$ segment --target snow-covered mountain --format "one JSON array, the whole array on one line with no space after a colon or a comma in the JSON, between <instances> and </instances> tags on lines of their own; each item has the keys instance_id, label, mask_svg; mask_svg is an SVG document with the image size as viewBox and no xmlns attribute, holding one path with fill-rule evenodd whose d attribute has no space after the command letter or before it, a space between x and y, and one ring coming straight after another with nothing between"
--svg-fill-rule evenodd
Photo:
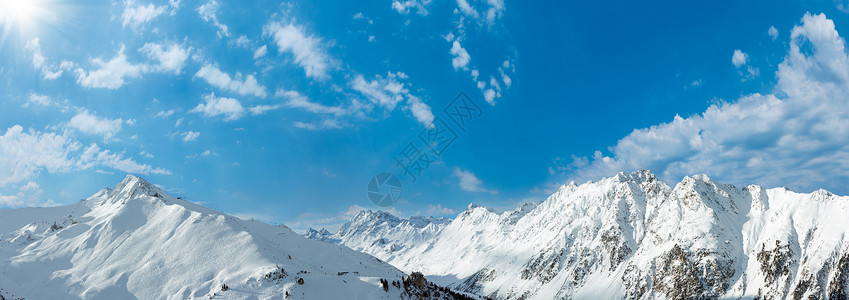
<instances>
[{"instance_id":1,"label":"snow-covered mountain","mask_svg":"<svg viewBox=\"0 0 849 300\"><path fill-rule=\"evenodd\" d=\"M367 253L380 253L381 257L387 258L392 257L393 253L399 252L410 245L418 245L429 241L449 223L451 219L416 216L406 219L400 219L387 212L379 211L364 210L359 212L348 222L341 227L337 233L333 234L324 229L318 230L310 229L304 234L307 238L345 245L355 250Z\"/></svg>"},{"instance_id":2,"label":"snow-covered mountain","mask_svg":"<svg viewBox=\"0 0 849 300\"><path fill-rule=\"evenodd\" d=\"M306 239L284 226L273 226L256 221L245 221L168 195L157 187L138 177L129 176L113 189L103 189L87 199L69 206L46 208L29 208L0 211L0 299L225 299L465 299L462 295L434 285L417 274L406 275L397 269L369 255L343 247Z\"/></svg>"},{"instance_id":3,"label":"snow-covered mountain","mask_svg":"<svg viewBox=\"0 0 849 300\"><path fill-rule=\"evenodd\" d=\"M565 185L543 202L523 205L514 211L501 213L473 204L448 223L442 222L425 231L399 228L403 222L379 212L361 212L336 234L325 232L317 236L326 241L339 243L373 255L407 272L420 271L430 278L458 289L498 299L672 299L721 298L803 299L848 299L849 293L849 199L821 190L808 194L793 192L783 188L766 189L753 185L740 188L716 182L704 175L686 177L673 188L660 181L650 172L644 170L579 185Z\"/></svg>"}]
</instances>

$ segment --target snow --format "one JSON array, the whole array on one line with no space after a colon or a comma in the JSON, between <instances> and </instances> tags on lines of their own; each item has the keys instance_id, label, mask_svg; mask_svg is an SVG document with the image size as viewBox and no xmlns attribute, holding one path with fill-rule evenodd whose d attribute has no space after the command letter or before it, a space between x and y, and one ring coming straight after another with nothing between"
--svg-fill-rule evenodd
<instances>
[{"instance_id":1,"label":"snow","mask_svg":"<svg viewBox=\"0 0 849 300\"><path fill-rule=\"evenodd\" d=\"M759 294L776 298L792 298L796 289L822 299L837 284L849 290L849 282L835 281L837 261L844 256L849 257L849 242L845 239L849 226L849 199L821 190L810 193L796 193L783 188L767 189L752 185L741 188L717 182L704 175L688 176L671 188L648 171L642 170L580 185L565 185L543 202L522 205L514 211L498 212L473 203L450 222L431 223L433 230L401 225L407 222L379 212L362 211L335 234L323 233L321 239L374 255L406 272L420 271L432 280L496 299L554 299L687 298L686 289L698 290L700 295L711 298L755 297ZM814 288L806 288L801 280L818 275ZM760 259L771 259L764 265Z\"/></svg>"},{"instance_id":2,"label":"snow","mask_svg":"<svg viewBox=\"0 0 849 300\"><path fill-rule=\"evenodd\" d=\"M83 201L66 207L32 208L0 211L0 294L7 298L22 297L29 299L179 299L203 298L252 299L282 299L288 291L291 299L399 299L402 293L397 289L383 290L378 279L400 280L405 274L397 269L370 256L344 247L306 239L284 226L274 226L256 221L246 221L172 197L155 186L135 176L129 176L113 189L104 189ZM277 272L282 268L286 273L285 278L269 279L265 275ZM300 277L305 281L303 285L296 283ZM222 292L222 284L230 288ZM342 277L338 272L349 272Z\"/></svg>"},{"instance_id":3,"label":"snow","mask_svg":"<svg viewBox=\"0 0 849 300\"><path fill-rule=\"evenodd\" d=\"M68 206L0 211L0 295L9 300L19 297L30 299L284 299L288 293L290 299L390 299L411 298L395 286L384 292L380 279L401 280L406 273L421 272L434 282L495 299L673 299L699 296L706 298L792 298L796 296L827 298L849 291L849 239L849 198L821 190L801 194L784 188L768 189L753 185L740 188L715 181L704 175L688 176L672 188L644 170L579 185L565 185L541 203L527 203L512 211L499 212L479 205L470 205L453 219L417 216L405 220L381 211L360 211L336 233L311 229L302 237L285 226L274 226L252 220L243 220L173 197L139 177L129 176L112 189L103 189L87 199Z\"/></svg>"}]
</instances>

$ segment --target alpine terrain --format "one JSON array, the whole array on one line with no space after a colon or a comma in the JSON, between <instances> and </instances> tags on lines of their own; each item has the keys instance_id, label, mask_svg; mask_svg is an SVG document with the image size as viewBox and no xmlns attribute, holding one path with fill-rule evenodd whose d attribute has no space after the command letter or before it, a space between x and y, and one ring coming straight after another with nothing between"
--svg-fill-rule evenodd
<instances>
[{"instance_id":1,"label":"alpine terrain","mask_svg":"<svg viewBox=\"0 0 849 300\"><path fill-rule=\"evenodd\" d=\"M306 235L311 238L344 245L375 256L407 272L418 271L437 282L464 291L496 299L842 299L849 299L849 199L820 189L810 194L793 192L784 188L767 189L754 185L740 187L716 182L704 175L686 177L672 188L648 171L642 170L580 185L565 185L541 203L526 204L513 211L499 212L472 204L453 220L416 217L404 221L384 212L362 211L335 233L311 230Z\"/></svg>"},{"instance_id":2,"label":"alpine terrain","mask_svg":"<svg viewBox=\"0 0 849 300\"><path fill-rule=\"evenodd\" d=\"M468 299L468 297L434 285L417 273L408 275L374 257L339 246L307 239L284 226L274 226L253 220L245 221L171 196L141 178L130 175L113 189L106 188L79 203L62 207L17 209L0 211L0 299L301 299Z\"/></svg>"}]
</instances>

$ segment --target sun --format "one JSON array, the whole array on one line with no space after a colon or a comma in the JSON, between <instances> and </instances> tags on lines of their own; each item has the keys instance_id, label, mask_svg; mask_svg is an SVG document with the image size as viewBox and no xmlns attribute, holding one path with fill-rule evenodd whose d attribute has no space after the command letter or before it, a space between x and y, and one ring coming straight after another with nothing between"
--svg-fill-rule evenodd
<instances>
[{"instance_id":1,"label":"sun","mask_svg":"<svg viewBox=\"0 0 849 300\"><path fill-rule=\"evenodd\" d=\"M0 0L0 47L4 44L7 37L19 36L20 37L35 34L37 25L50 17L49 2L54 0Z\"/></svg>"},{"instance_id":2,"label":"sun","mask_svg":"<svg viewBox=\"0 0 849 300\"><path fill-rule=\"evenodd\" d=\"M18 25L22 25L30 22L42 9L40 5L42 1L32 0L0 0L0 24L5 26Z\"/></svg>"}]
</instances>

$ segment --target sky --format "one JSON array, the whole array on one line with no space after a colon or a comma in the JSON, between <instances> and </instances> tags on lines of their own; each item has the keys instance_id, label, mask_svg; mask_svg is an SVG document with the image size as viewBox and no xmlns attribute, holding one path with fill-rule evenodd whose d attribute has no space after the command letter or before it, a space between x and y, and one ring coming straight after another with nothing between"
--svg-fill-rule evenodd
<instances>
[{"instance_id":1,"label":"sky","mask_svg":"<svg viewBox=\"0 0 849 300\"><path fill-rule=\"evenodd\" d=\"M0 0L0 209L72 204L135 173L171 194L234 215L303 230L310 227L335 229L361 209L383 209L403 218L415 215L454 216L471 203L508 211L527 201L541 201L563 184L584 182L646 168L672 186L688 175L703 173L718 181L742 186L752 184L809 192L822 188L846 196L849 192L849 58L844 38L849 32L849 2L842 0L798 1L671 1L637 2L466 0L293 1L153 0L114 1ZM393 206L381 207L369 200L367 187L374 176L385 173L397 177L402 191Z\"/></svg>"}]
</instances>

